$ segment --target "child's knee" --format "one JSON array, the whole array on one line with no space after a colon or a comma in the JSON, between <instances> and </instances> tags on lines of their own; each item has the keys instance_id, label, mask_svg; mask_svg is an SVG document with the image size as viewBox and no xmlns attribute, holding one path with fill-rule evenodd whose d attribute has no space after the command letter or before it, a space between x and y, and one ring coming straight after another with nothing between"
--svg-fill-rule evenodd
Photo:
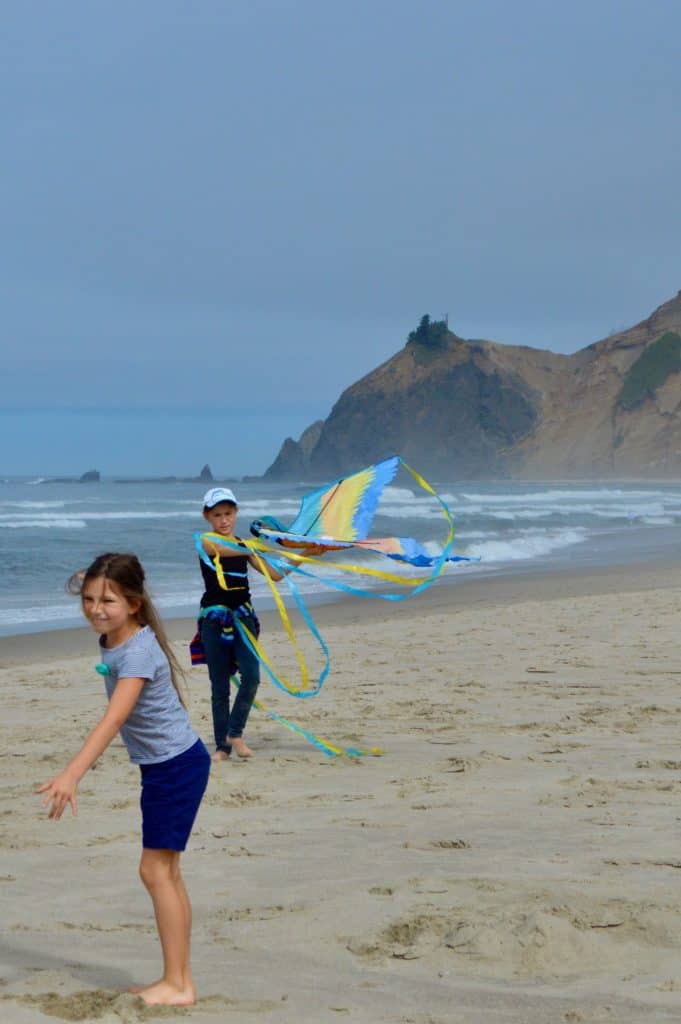
<instances>
[{"instance_id":1,"label":"child's knee","mask_svg":"<svg viewBox=\"0 0 681 1024\"><path fill-rule=\"evenodd\" d=\"M152 889L157 882L157 869L143 857L139 866L139 876L144 886L148 889Z\"/></svg>"},{"instance_id":2,"label":"child's knee","mask_svg":"<svg viewBox=\"0 0 681 1024\"><path fill-rule=\"evenodd\" d=\"M145 849L142 856L139 867L139 874L143 884L149 890L174 878L175 859L164 855L168 851L149 851Z\"/></svg>"},{"instance_id":3,"label":"child's knee","mask_svg":"<svg viewBox=\"0 0 681 1024\"><path fill-rule=\"evenodd\" d=\"M260 682L259 673L243 673L240 677L240 689L250 700L254 697L258 689Z\"/></svg>"}]
</instances>

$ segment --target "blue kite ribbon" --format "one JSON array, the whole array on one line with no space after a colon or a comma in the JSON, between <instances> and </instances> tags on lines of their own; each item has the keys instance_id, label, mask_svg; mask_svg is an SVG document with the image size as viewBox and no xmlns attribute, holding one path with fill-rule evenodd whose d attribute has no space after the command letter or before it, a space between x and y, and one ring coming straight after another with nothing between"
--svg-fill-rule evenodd
<instances>
[{"instance_id":1,"label":"blue kite ribbon","mask_svg":"<svg viewBox=\"0 0 681 1024\"><path fill-rule=\"evenodd\" d=\"M324 739L303 728L264 706L257 698L254 702L255 707L269 718L301 736L327 756L332 757L343 755L357 757L368 755L375 756L381 756L383 752L380 748L361 749L357 748L343 748ZM235 676L231 676L231 682L238 690L239 682Z\"/></svg>"},{"instance_id":2,"label":"blue kite ribbon","mask_svg":"<svg viewBox=\"0 0 681 1024\"><path fill-rule=\"evenodd\" d=\"M238 619L235 619L235 625L248 648L261 662L274 685L291 696L302 699L316 696L322 688L330 670L330 654L328 648L293 581L287 578L287 584L291 593L308 628L317 641L324 655L324 664L315 687L310 689L292 690L283 684L268 662L263 659ZM266 560L270 563L270 559Z\"/></svg>"}]
</instances>

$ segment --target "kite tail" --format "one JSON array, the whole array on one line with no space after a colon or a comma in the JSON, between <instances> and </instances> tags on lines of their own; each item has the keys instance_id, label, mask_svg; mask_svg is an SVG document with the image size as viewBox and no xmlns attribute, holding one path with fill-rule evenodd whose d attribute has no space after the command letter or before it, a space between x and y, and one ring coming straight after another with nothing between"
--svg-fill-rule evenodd
<instances>
[{"instance_id":1,"label":"kite tail","mask_svg":"<svg viewBox=\"0 0 681 1024\"><path fill-rule=\"evenodd\" d=\"M285 718L277 713L266 708L257 698L254 702L255 707L269 718L305 739L326 755L332 757L345 755L353 757L366 756L381 756L383 752L380 748L371 748L367 750L355 748L344 748L330 742L318 736ZM238 688L239 684L237 677L231 676L231 683Z\"/></svg>"}]
</instances>

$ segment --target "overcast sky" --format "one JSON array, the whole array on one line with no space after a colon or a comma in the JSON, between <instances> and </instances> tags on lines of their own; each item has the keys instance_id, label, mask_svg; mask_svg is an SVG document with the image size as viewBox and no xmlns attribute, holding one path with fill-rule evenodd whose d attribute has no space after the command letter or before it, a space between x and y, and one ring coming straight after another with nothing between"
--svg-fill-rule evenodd
<instances>
[{"instance_id":1,"label":"overcast sky","mask_svg":"<svg viewBox=\"0 0 681 1024\"><path fill-rule=\"evenodd\" d=\"M191 473L208 460L216 473L260 473L273 460L283 439L328 413L343 389L399 350L422 314L447 315L457 334L571 352L642 319L681 288L681 144L679 140L681 4L676 0L310 0L69 0L65 3L6 0L0 37L3 187L0 193L2 346L0 473L77 473L96 465L102 472Z\"/></svg>"}]
</instances>

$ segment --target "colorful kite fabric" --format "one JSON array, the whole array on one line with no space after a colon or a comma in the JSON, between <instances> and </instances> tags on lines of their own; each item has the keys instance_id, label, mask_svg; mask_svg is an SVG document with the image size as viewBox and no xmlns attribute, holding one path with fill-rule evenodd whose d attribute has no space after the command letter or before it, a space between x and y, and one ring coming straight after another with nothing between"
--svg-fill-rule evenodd
<instances>
[{"instance_id":1,"label":"colorful kite fabric","mask_svg":"<svg viewBox=\"0 0 681 1024\"><path fill-rule=\"evenodd\" d=\"M384 488L394 479L401 463L421 486L431 493L440 503L451 527L451 517L446 505L425 481L398 456L392 457L303 496L300 512L287 528L272 517L264 517L251 523L251 532L254 536L273 542L286 549L302 549L312 546L330 551L353 547L388 556L393 559L419 567L432 567L440 561L441 556L432 556L415 539L399 537L367 538ZM447 554L443 560L453 562L470 560ZM453 529L448 539L448 552L453 542Z\"/></svg>"},{"instance_id":2,"label":"colorful kite fabric","mask_svg":"<svg viewBox=\"0 0 681 1024\"><path fill-rule=\"evenodd\" d=\"M305 495L298 514L288 527L271 517L264 517L250 524L254 540L230 539L215 533L195 534L197 550L205 563L215 570L221 587L228 590L219 552L220 547L248 553L266 578L300 667L301 685L297 687L276 672L257 638L237 619L235 624L247 645L259 659L275 685L290 695L300 698L312 697L320 691L330 669L329 652L291 576L311 577L336 589L364 597L400 600L426 589L441 573L446 562L474 561L450 554L454 540L453 521L447 505L426 481L397 455ZM368 534L384 491L401 465L420 486L438 502L448 526L448 535L439 556L430 555L415 539L398 537L369 538ZM359 574L409 589L407 593L386 592L352 586L343 580L321 575L318 569L317 555L352 548L387 556L405 564L432 570L425 578L391 574L369 566L325 562L324 566L339 570L344 574ZM306 661L297 643L285 605L270 573L270 568L284 575L290 592L308 628L319 644L324 658L324 664L315 685L311 685ZM315 737L263 708L266 714L309 739L328 754L381 753L374 749L370 751L345 750ZM206 545L216 551L211 559L207 552Z\"/></svg>"}]
</instances>

